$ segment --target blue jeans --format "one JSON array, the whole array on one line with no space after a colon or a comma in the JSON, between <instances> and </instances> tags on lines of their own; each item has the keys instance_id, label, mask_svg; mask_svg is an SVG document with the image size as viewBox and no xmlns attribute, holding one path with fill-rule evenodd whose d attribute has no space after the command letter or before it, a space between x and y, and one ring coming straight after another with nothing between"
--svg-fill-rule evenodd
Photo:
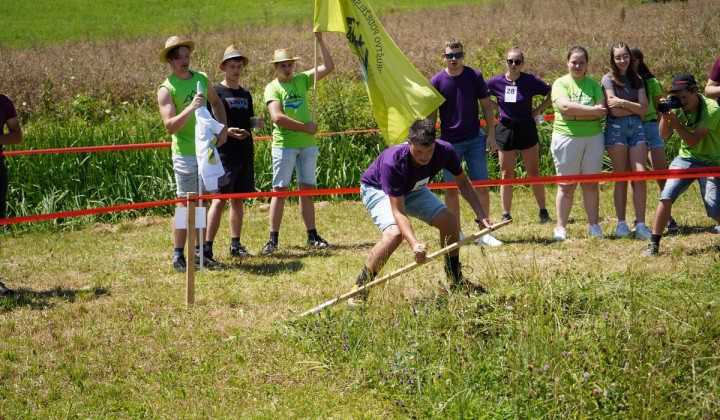
<instances>
[{"instance_id":1,"label":"blue jeans","mask_svg":"<svg viewBox=\"0 0 720 420\"><path fill-rule=\"evenodd\" d=\"M623 145L629 147L634 147L643 142L647 143L643 122L641 118L637 115L633 115L622 117L614 117L610 115L607 116L605 130L605 146L609 147L617 145Z\"/></svg>"},{"instance_id":2,"label":"blue jeans","mask_svg":"<svg viewBox=\"0 0 720 420\"><path fill-rule=\"evenodd\" d=\"M312 185L316 185L316 178L315 174L317 166L318 147L316 146L300 148L272 148L272 155L273 175L272 186L281 188L290 186L293 170L296 169L298 183Z\"/></svg>"},{"instance_id":3,"label":"blue jeans","mask_svg":"<svg viewBox=\"0 0 720 420\"><path fill-rule=\"evenodd\" d=\"M647 149L649 150L657 148L664 148L665 144L659 134L659 125L657 121L648 121L643 123L643 126L647 143Z\"/></svg>"},{"instance_id":4,"label":"blue jeans","mask_svg":"<svg viewBox=\"0 0 720 420\"><path fill-rule=\"evenodd\" d=\"M489 179L487 163L486 142L487 138L484 132L480 131L477 137L466 141L455 143L451 143L462 163L464 157L468 170L468 176L471 181L480 180L485 180ZM452 174L444 168L443 170L444 182L453 182L454 178Z\"/></svg>"},{"instance_id":5,"label":"blue jeans","mask_svg":"<svg viewBox=\"0 0 720 420\"><path fill-rule=\"evenodd\" d=\"M382 233L389 226L397 224L393 215L389 197L381 188L365 184L361 184L360 192L362 201L376 225ZM430 225L433 218L441 211L447 207L425 186L411 192L404 196L405 208L408 215L419 219Z\"/></svg>"},{"instance_id":6,"label":"blue jeans","mask_svg":"<svg viewBox=\"0 0 720 420\"><path fill-rule=\"evenodd\" d=\"M720 178L716 177L710 178L696 178L668 179L660 196L660 200L670 200L673 204L679 196L697 179L700 187L700 191L705 207L707 215L712 218L720 217L720 200L718 196L718 189L720 186ZM682 169L712 167L717 167L718 165L693 159L678 156L670 164L669 169Z\"/></svg>"}]
</instances>

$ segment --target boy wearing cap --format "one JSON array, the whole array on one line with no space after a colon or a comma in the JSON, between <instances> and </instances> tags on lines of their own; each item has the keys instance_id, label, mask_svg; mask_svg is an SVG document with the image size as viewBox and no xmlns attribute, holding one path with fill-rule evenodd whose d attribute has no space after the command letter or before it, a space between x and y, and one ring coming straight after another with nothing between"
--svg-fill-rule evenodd
<instances>
[{"instance_id":1,"label":"boy wearing cap","mask_svg":"<svg viewBox=\"0 0 720 420\"><path fill-rule=\"evenodd\" d=\"M277 49L274 53L273 66L278 77L267 85L264 96L273 124L272 162L273 168L273 191L288 191L294 168L297 172L298 190L307 190L314 189L318 150L314 135L317 131L317 125L312 119L310 108L307 103L307 93L314 83L315 68L295 75L296 62L300 57L294 57L289 49ZM300 210L307 233L307 243L310 248L324 249L330 245L316 233L314 202L312 196L300 196L299 201ZM270 239L261 252L266 255L272 254L278 247L279 232L285 201L285 197L271 197L269 224L270 232ZM316 68L318 81L332 72L334 65L321 33L314 33L321 50L323 64Z\"/></svg>"},{"instance_id":2,"label":"boy wearing cap","mask_svg":"<svg viewBox=\"0 0 720 420\"><path fill-rule=\"evenodd\" d=\"M190 40L183 40L176 36L172 36L165 42L165 47L158 56L160 62L170 65L171 73L158 89L157 98L160 112L165 128L172 138L172 153L173 165L177 186L177 198L186 198L188 192L198 192L198 166L195 150L195 111L205 104L205 96L197 91L197 83L200 82L210 104L215 119L225 126L217 137L219 147L226 141L227 127L225 111L219 98L213 89L208 89L210 84L207 76L201 72L190 70L191 54L196 44ZM187 229L175 229L173 220L173 233L174 251L173 266L176 271L183 273L186 269L186 261L184 255L184 247L187 233ZM211 259L205 258L205 265L209 267L217 267L222 265ZM200 249L198 244L195 251L195 262L199 264ZM180 208L186 206L185 202L177 204Z\"/></svg>"},{"instance_id":3,"label":"boy wearing cap","mask_svg":"<svg viewBox=\"0 0 720 420\"><path fill-rule=\"evenodd\" d=\"M680 74L674 77L672 85L668 92L681 102L682 107L663 113L662 104L657 107L660 118L659 127L661 137L665 140L675 131L682 140L678 155L670 164L669 169L684 169L720 166L720 108L716 102L699 94L695 78L689 74ZM705 206L707 215L719 223L710 232L720 234L720 177L703 178L668 179L662 191L656 212L650 241L640 255L646 257L658 255L660 238L670 216L672 205L679 196L697 179ZM666 101L661 98L661 103Z\"/></svg>"},{"instance_id":4,"label":"boy wearing cap","mask_svg":"<svg viewBox=\"0 0 720 420\"><path fill-rule=\"evenodd\" d=\"M218 181L220 194L245 193L255 192L254 179L254 150L251 128L262 128L263 122L261 118L255 118L252 97L249 91L239 84L239 78L249 61L234 44L226 48L219 67L225 74L225 79L213 87L223 105L228 121L228 140L218 150L225 173ZM230 208L229 219L231 235L230 255L242 258L250 255L241 244L240 240L243 218L243 199L230 199ZM208 214L208 222L204 247L204 255L210 259L213 255L212 245L220 223L226 199L214 199Z\"/></svg>"}]
</instances>

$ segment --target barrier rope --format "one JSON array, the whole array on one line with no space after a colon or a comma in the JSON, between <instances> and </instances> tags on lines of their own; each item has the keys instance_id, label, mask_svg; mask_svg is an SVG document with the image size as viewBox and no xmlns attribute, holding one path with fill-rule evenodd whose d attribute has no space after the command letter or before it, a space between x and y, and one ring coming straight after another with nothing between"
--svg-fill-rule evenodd
<instances>
[{"instance_id":1,"label":"barrier rope","mask_svg":"<svg viewBox=\"0 0 720 420\"><path fill-rule=\"evenodd\" d=\"M473 181L473 186L490 186L540 184L588 183L679 178L703 178L720 176L720 167L708 167L704 168L678 169L650 171L605 173L581 175L555 176ZM115 212L162 206L186 202L184 198L164 201L128 204L82 210L0 219L0 226L46 220ZM225 199L233 199L304 196L354 194L359 193L359 187L348 187L350 188L326 189L319 189L295 191L265 192L230 194L217 194L197 196L196 200ZM456 183L435 183L427 185L431 189L457 188Z\"/></svg>"},{"instance_id":2,"label":"barrier rope","mask_svg":"<svg viewBox=\"0 0 720 420\"><path fill-rule=\"evenodd\" d=\"M87 153L113 151L138 150L142 149L165 148L172 146L170 142L160 142L156 143L148 143L115 145L93 146L43 149L6 151L2 152L4 156L34 155L41 154L76 153ZM316 136L324 136L348 134L358 134L379 132L379 129L364 129L360 130L351 130L332 132L317 133ZM252 140L259 141L272 140L272 136L265 136L261 137L256 137ZM549 115L544 116L546 121L554 120L554 116ZM481 126L486 125L485 121L481 121Z\"/></svg>"}]
</instances>

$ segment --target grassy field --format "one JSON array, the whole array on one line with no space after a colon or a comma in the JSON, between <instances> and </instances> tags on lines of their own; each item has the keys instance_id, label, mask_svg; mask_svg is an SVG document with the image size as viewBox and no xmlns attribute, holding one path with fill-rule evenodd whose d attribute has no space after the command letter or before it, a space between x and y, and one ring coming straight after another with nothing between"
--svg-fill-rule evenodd
<instances>
[{"instance_id":1,"label":"grassy field","mask_svg":"<svg viewBox=\"0 0 720 420\"><path fill-rule=\"evenodd\" d=\"M378 233L359 202L317 203L319 231L335 245L326 252L306 251L297 206L288 207L276 256L255 256L237 264L227 254L229 232L224 222L215 245L218 259L232 265L230 270L206 273L197 279L197 305L186 310L184 278L171 269L170 219L154 217L54 234L33 233L2 237L1 279L21 293L15 298L0 299L0 411L2 418L381 418L719 418L720 338L718 236L710 235L696 186L678 201L674 214L684 227L680 234L663 239L660 257L645 261L637 256L645 243L627 239L588 240L583 206L575 204L567 243L552 243L552 225L539 225L531 192L524 188L515 193L514 222L496 233L507 244L497 250L468 245L460 252L466 275L486 286L491 293L478 299L445 294L441 263L435 261L392 281L372 294L368 306L359 312L341 306L319 315L296 321L296 315L349 289ZM266 239L267 215L258 205L247 207L243 242L256 254ZM601 225L607 234L614 228L611 185L601 189ZM402 267L412 259L406 245L402 245L383 272ZM415 222L419 236L437 250L434 230ZM493 193L492 202L497 215L499 198Z\"/></svg>"}]
</instances>

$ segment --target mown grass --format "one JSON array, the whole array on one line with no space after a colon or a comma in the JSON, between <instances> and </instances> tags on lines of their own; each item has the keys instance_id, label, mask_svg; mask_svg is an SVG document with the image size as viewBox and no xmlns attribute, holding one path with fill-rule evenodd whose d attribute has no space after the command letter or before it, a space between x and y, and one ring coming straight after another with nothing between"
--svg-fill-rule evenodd
<instances>
[{"instance_id":1,"label":"mown grass","mask_svg":"<svg viewBox=\"0 0 720 420\"><path fill-rule=\"evenodd\" d=\"M172 271L169 219L156 216L49 235L38 232L2 236L0 278L21 294L0 300L0 411L6 418L109 417L375 418L379 417L468 418L717 418L720 349L718 237L711 234L695 185L677 202L674 213L684 230L663 239L660 257L648 261L637 257L645 243L627 239L588 240L584 212L579 203L574 206L567 243L552 243L552 225L538 225L534 200L529 189L517 190L513 210L516 222L496 233L507 245L496 250L467 245L460 252L466 276L486 286L491 293L478 299L444 294L441 262L431 262L374 291L365 309L356 312L341 306L300 321L294 316L349 289L378 233L359 202L318 202L318 227L334 246L326 252L306 251L297 205L287 207L277 254L272 257L253 256L238 264L227 255L229 230L224 222L216 242L216 257L233 268L197 278L197 305L186 310L184 278ZM266 240L267 215L258 204L247 206L242 242L255 254ZM607 234L614 228L611 184L601 188L601 225ZM403 244L383 272L387 273L408 263L412 255ZM435 231L415 221L417 233L432 249L437 249ZM493 212L499 212L499 197L492 193ZM463 206L464 220L471 220L468 207Z\"/></svg>"}]
</instances>

